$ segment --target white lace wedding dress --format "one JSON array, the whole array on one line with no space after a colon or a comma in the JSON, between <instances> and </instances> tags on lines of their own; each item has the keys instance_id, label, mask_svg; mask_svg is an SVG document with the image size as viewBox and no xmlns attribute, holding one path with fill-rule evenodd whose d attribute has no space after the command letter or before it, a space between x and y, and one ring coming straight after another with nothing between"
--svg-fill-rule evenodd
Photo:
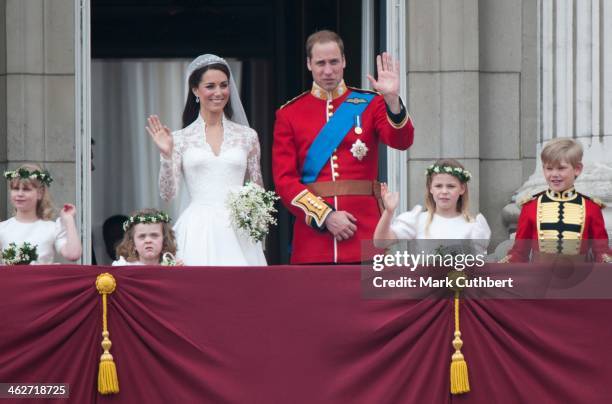
<instances>
[{"instance_id":1,"label":"white lace wedding dress","mask_svg":"<svg viewBox=\"0 0 612 404\"><path fill-rule=\"evenodd\" d=\"M260 242L255 243L247 236L232 227L225 203L229 191L236 191L248 180L263 185L260 167L260 151L257 133L252 129L223 118L224 138L217 156L205 139L205 123L199 114L197 119L189 126L173 133L174 145L172 159L161 158L159 183L161 198L167 201L177 196L179 180L182 173L190 198L190 204L181 214L174 227L178 247L177 258L182 259L186 266L263 266L267 265Z\"/></svg>"}]
</instances>

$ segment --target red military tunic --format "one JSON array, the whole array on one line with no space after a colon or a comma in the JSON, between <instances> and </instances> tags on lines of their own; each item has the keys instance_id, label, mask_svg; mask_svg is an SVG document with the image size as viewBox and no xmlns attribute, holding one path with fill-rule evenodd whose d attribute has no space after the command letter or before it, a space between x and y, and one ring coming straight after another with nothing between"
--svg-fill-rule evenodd
<instances>
[{"instance_id":1,"label":"red military tunic","mask_svg":"<svg viewBox=\"0 0 612 404\"><path fill-rule=\"evenodd\" d=\"M350 91L366 91L346 87L343 82L330 94L314 83L312 90L297 97L279 109L276 114L273 150L273 174L276 190L285 205L296 218L293 236L291 263L344 263L361 261L361 240L371 240L380 215L377 199L372 195L345 195L322 198L310 191L301 182L302 170L308 150L322 127L346 99ZM316 182L352 180L376 180L378 176L378 141L397 149L405 150L413 143L414 127L407 113L402 123L394 124L388 116L383 96L377 95L361 115L362 134L357 134L352 128L317 176ZM330 232L317 230L331 211L330 206L339 211L347 211L356 217L357 232L348 240L336 241ZM369 149L361 160L354 156L351 149L358 139Z\"/></svg>"},{"instance_id":2,"label":"red military tunic","mask_svg":"<svg viewBox=\"0 0 612 404\"><path fill-rule=\"evenodd\" d=\"M577 192L572 188L561 193L550 190L535 195L522 206L515 239L517 240L508 255L506 261L513 262L528 262L530 254L547 254L579 255L585 258L590 254L595 262L609 262L610 258L608 244L608 237L600 205L589 198Z\"/></svg>"}]
</instances>

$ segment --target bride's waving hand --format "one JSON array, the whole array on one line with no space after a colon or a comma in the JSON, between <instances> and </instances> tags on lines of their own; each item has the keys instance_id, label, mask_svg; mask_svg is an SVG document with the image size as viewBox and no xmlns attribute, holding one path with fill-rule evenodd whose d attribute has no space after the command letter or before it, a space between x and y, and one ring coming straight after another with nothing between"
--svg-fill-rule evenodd
<instances>
[{"instance_id":1,"label":"bride's waving hand","mask_svg":"<svg viewBox=\"0 0 612 404\"><path fill-rule=\"evenodd\" d=\"M161 123L160 118L156 115L150 115L147 120L148 124L145 128L158 148L163 157L170 159L172 155L173 147L173 140L171 132L169 128Z\"/></svg>"}]
</instances>

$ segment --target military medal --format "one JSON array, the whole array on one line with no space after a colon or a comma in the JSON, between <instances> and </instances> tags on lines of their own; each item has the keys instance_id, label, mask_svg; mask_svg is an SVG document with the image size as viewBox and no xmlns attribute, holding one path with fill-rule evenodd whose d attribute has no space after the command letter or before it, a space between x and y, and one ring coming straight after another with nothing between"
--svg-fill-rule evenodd
<instances>
[{"instance_id":1,"label":"military medal","mask_svg":"<svg viewBox=\"0 0 612 404\"><path fill-rule=\"evenodd\" d=\"M353 156L359 160L360 161L365 157L369 149L367 148L366 144L359 139L357 139L352 145L350 150Z\"/></svg>"},{"instance_id":2,"label":"military medal","mask_svg":"<svg viewBox=\"0 0 612 404\"><path fill-rule=\"evenodd\" d=\"M360 115L355 115L355 123L354 132L358 135L362 134L363 132L362 128L361 127L361 122Z\"/></svg>"}]
</instances>

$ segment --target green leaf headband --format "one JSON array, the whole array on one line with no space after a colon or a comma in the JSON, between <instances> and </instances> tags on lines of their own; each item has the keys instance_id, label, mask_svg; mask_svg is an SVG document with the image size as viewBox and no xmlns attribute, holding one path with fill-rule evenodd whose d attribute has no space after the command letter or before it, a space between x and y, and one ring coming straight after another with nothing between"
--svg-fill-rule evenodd
<instances>
[{"instance_id":1,"label":"green leaf headband","mask_svg":"<svg viewBox=\"0 0 612 404\"><path fill-rule=\"evenodd\" d=\"M434 174L449 174L454 176L459 179L463 183L467 183L472 177L471 173L467 170L463 169L459 167L453 167L445 165L439 165L433 164L428 167L426 171L426 175L430 176Z\"/></svg>"},{"instance_id":2,"label":"green leaf headband","mask_svg":"<svg viewBox=\"0 0 612 404\"><path fill-rule=\"evenodd\" d=\"M26 168L20 168L16 170L8 170L4 172L4 176L7 180L18 179L24 180L28 179L32 180L35 179L39 181L46 186L50 186L53 180L49 172L45 170L41 171L39 170L33 170L31 171Z\"/></svg>"},{"instance_id":3,"label":"green leaf headband","mask_svg":"<svg viewBox=\"0 0 612 404\"><path fill-rule=\"evenodd\" d=\"M165 223L169 223L170 219L169 215L163 212L159 212L154 214L149 213L147 214L140 214L132 216L127 220L123 223L123 230L126 231L134 224L146 224Z\"/></svg>"}]
</instances>

